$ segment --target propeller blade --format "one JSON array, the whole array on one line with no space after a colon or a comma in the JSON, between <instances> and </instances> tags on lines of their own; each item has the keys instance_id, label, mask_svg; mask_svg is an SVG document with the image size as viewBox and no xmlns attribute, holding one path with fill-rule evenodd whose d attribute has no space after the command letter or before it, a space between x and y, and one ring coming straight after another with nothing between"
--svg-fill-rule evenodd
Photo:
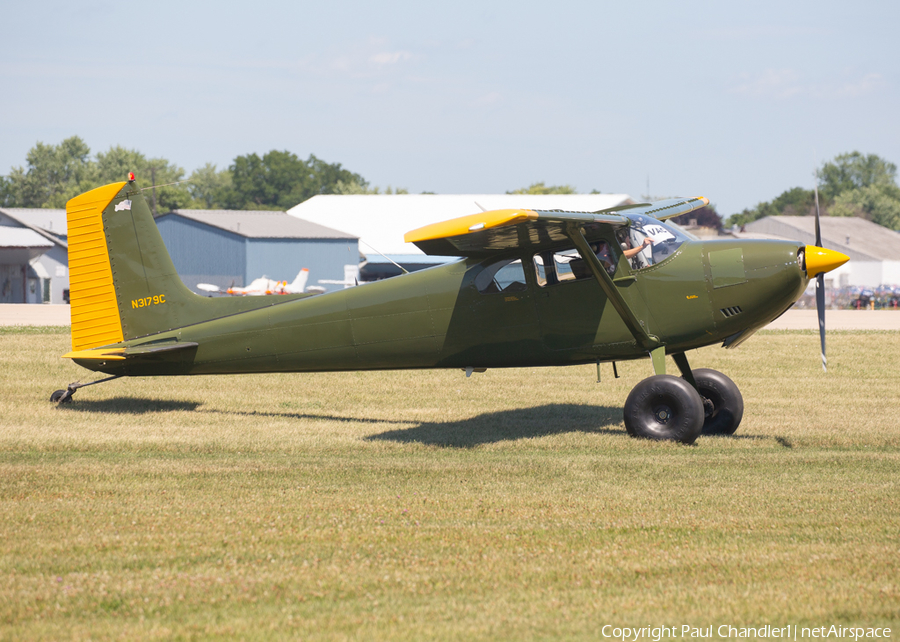
<instances>
[{"instance_id":1,"label":"propeller blade","mask_svg":"<svg viewBox=\"0 0 900 642\"><path fill-rule=\"evenodd\" d=\"M827 372L827 363L825 341L825 303L824 280L824 272L829 270L822 270L816 276L816 303L820 338L822 363L823 371ZM818 249L822 247L820 224L820 217L818 193L818 168L815 177L816 178L814 187L815 201L815 244Z\"/></svg>"},{"instance_id":2,"label":"propeller blade","mask_svg":"<svg viewBox=\"0 0 900 642\"><path fill-rule=\"evenodd\" d=\"M825 340L825 303L824 280L824 273L819 273L816 277L816 303L820 338L822 363L823 371L827 371L827 364Z\"/></svg>"},{"instance_id":3,"label":"propeller blade","mask_svg":"<svg viewBox=\"0 0 900 642\"><path fill-rule=\"evenodd\" d=\"M822 247L820 226L820 219L819 204L817 184L818 182L818 171L816 171L816 182L814 186L815 202L815 208L816 212L815 217L815 245L818 247Z\"/></svg>"}]
</instances>

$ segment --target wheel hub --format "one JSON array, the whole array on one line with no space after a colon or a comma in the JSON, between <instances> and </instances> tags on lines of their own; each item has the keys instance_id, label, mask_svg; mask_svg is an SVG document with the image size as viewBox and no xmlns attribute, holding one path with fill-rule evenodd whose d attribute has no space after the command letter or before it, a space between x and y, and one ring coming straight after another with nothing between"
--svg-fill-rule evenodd
<instances>
[{"instance_id":1,"label":"wheel hub","mask_svg":"<svg viewBox=\"0 0 900 642\"><path fill-rule=\"evenodd\" d=\"M665 405L661 405L654 410L654 415L657 421L663 424L665 424L672 418L673 414L671 408Z\"/></svg>"}]
</instances>

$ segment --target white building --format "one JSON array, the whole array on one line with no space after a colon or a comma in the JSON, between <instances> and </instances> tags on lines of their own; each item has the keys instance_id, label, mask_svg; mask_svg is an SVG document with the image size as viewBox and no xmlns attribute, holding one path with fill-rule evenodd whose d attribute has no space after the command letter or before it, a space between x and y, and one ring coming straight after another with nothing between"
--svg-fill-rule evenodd
<instances>
[{"instance_id":1,"label":"white building","mask_svg":"<svg viewBox=\"0 0 900 642\"><path fill-rule=\"evenodd\" d=\"M418 248L402 241L405 233L429 224L489 210L510 209L557 210L591 212L634 203L627 194L512 195L508 194L467 194L463 195L401 194L397 195L317 195L290 209L287 213L302 219L347 232L360 237L360 252L373 258L379 253L390 255L423 255Z\"/></svg>"}]
</instances>

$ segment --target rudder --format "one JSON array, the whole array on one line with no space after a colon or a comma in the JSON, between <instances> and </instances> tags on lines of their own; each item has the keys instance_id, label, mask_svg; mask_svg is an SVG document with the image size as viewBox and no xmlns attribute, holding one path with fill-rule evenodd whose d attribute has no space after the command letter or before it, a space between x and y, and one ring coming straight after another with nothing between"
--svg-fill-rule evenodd
<instances>
[{"instance_id":1,"label":"rudder","mask_svg":"<svg viewBox=\"0 0 900 642\"><path fill-rule=\"evenodd\" d=\"M169 255L146 201L133 181L107 185L78 196L67 203L67 211L73 351L86 350L174 329L220 317L284 302L299 297L285 296L272 300L267 297L214 299L196 295L182 282Z\"/></svg>"}]
</instances>

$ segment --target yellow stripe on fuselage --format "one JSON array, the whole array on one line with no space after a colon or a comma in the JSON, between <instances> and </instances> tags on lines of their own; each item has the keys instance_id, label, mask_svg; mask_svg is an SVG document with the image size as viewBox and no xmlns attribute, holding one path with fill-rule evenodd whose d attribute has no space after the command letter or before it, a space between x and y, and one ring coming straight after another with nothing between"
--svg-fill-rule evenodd
<instances>
[{"instance_id":1,"label":"yellow stripe on fuselage","mask_svg":"<svg viewBox=\"0 0 900 642\"><path fill-rule=\"evenodd\" d=\"M70 275L71 331L73 352L78 352L123 341L123 335L102 219L102 213L126 183L120 182L92 190L70 200L66 205L68 236L68 256Z\"/></svg>"}]
</instances>

